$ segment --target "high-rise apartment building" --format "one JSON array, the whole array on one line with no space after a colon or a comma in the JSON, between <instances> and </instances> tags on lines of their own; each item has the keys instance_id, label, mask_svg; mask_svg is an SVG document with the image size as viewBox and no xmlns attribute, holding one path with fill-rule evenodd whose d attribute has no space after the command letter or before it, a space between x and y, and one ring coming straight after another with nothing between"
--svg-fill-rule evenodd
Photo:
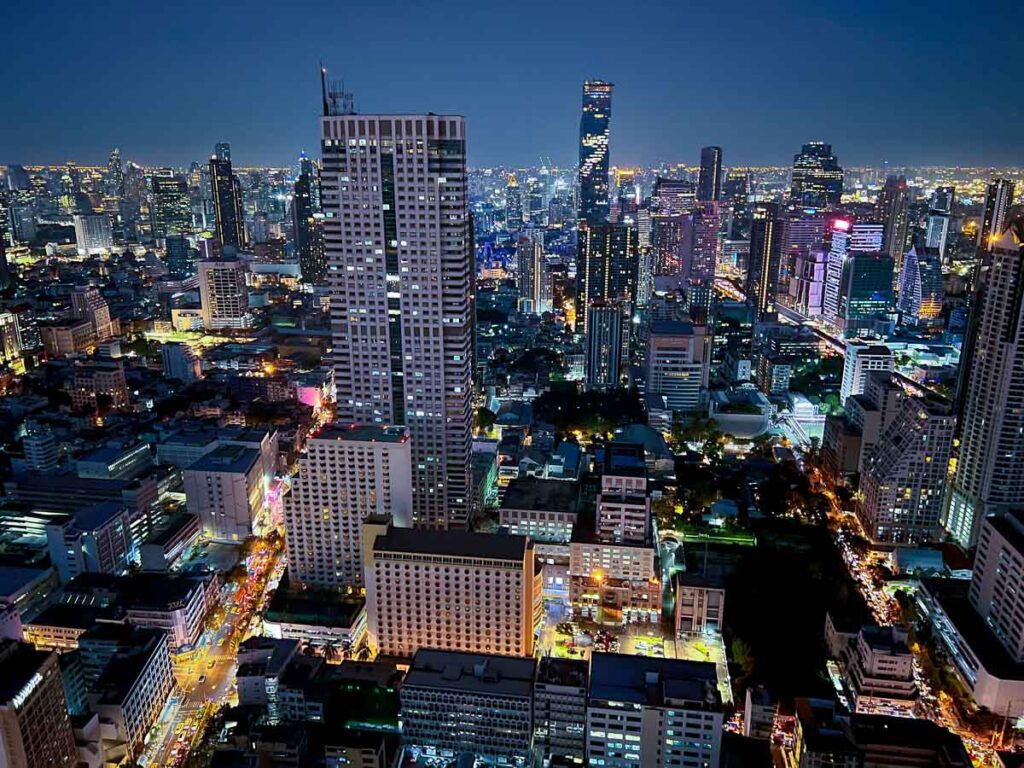
<instances>
[{"instance_id":1,"label":"high-rise apartment building","mask_svg":"<svg viewBox=\"0 0 1024 768\"><path fill-rule=\"evenodd\" d=\"M990 262L982 267L973 310L977 315L969 364L964 369L964 393L960 430L960 449L952 487L946 529L961 546L970 547L976 543L982 517L991 514L1000 514L1024 500L1024 249L1024 219L1018 217L1011 220L1003 233L989 248Z\"/></svg>"},{"instance_id":2,"label":"high-rise apartment building","mask_svg":"<svg viewBox=\"0 0 1024 768\"><path fill-rule=\"evenodd\" d=\"M626 305L618 301L608 301L594 300L586 308L587 326L585 373L587 388L613 388L620 385L623 365L623 348L626 341L625 333L628 321Z\"/></svg>"},{"instance_id":3,"label":"high-rise apartment building","mask_svg":"<svg viewBox=\"0 0 1024 768\"><path fill-rule=\"evenodd\" d=\"M544 229L531 227L521 231L516 246L516 257L517 263L516 278L519 295L519 310L526 313L540 313L544 272Z\"/></svg>"},{"instance_id":4,"label":"high-rise apartment building","mask_svg":"<svg viewBox=\"0 0 1024 768\"><path fill-rule=\"evenodd\" d=\"M245 241L241 189L238 177L233 172L230 159L220 159L215 154L209 161L209 174L216 224L216 237L221 247L241 248Z\"/></svg>"},{"instance_id":5,"label":"high-rise apartment building","mask_svg":"<svg viewBox=\"0 0 1024 768\"><path fill-rule=\"evenodd\" d=\"M994 240L998 238L1005 228L1010 208L1013 203L1015 188L1014 182L1005 178L997 178L988 184L986 194L981 224L978 231L978 247L988 249Z\"/></svg>"},{"instance_id":6,"label":"high-rise apartment building","mask_svg":"<svg viewBox=\"0 0 1024 768\"><path fill-rule=\"evenodd\" d=\"M721 193L722 161L722 152L721 147L709 146L701 149L700 167L697 188L697 200L702 201L716 201L720 199Z\"/></svg>"},{"instance_id":7,"label":"high-rise apartment building","mask_svg":"<svg viewBox=\"0 0 1024 768\"><path fill-rule=\"evenodd\" d=\"M327 276L327 263L323 240L321 222L315 218L314 194L316 185L312 171L301 173L294 184L292 206L292 211L294 239L300 270L303 280L309 283L321 283Z\"/></svg>"},{"instance_id":8,"label":"high-rise apartment building","mask_svg":"<svg viewBox=\"0 0 1024 768\"><path fill-rule=\"evenodd\" d=\"M833 208L839 205L843 190L844 172L832 150L831 145L818 141L803 144L801 152L794 156L790 200L794 205L811 208Z\"/></svg>"},{"instance_id":9,"label":"high-rise apartment building","mask_svg":"<svg viewBox=\"0 0 1024 768\"><path fill-rule=\"evenodd\" d=\"M74 219L75 238L78 255L85 256L107 253L113 248L113 239L110 218L105 214L75 214Z\"/></svg>"},{"instance_id":10,"label":"high-rise apartment building","mask_svg":"<svg viewBox=\"0 0 1024 768\"><path fill-rule=\"evenodd\" d=\"M539 604L542 581L535 567L534 545L526 537L507 534L486 534L461 531L414 530L377 525L364 527L363 543L369 643L380 654L410 657L422 648L498 654L509 656L532 656L534 646L534 616Z\"/></svg>"},{"instance_id":11,"label":"high-rise apartment building","mask_svg":"<svg viewBox=\"0 0 1024 768\"><path fill-rule=\"evenodd\" d=\"M868 374L873 370L892 371L895 364L894 356L888 347L878 344L870 344L852 339L846 343L841 387L840 392L840 402L845 404L847 398L853 395L862 394L865 390Z\"/></svg>"},{"instance_id":12,"label":"high-rise apartment building","mask_svg":"<svg viewBox=\"0 0 1024 768\"><path fill-rule=\"evenodd\" d=\"M249 328L252 320L249 305L245 262L237 259L206 260L198 263L201 310L205 329L213 330Z\"/></svg>"},{"instance_id":13,"label":"high-rise apartment building","mask_svg":"<svg viewBox=\"0 0 1024 768\"><path fill-rule=\"evenodd\" d=\"M645 393L663 395L670 409L691 413L697 412L701 408L709 379L710 357L710 339L706 333L706 327L689 322L668 320L658 320L651 323L647 352L647 373Z\"/></svg>"},{"instance_id":14,"label":"high-rise apartment building","mask_svg":"<svg viewBox=\"0 0 1024 768\"><path fill-rule=\"evenodd\" d=\"M909 397L902 400L898 414L880 436L872 451L867 455L861 478L857 513L865 532L873 541L914 545L941 539L940 521L944 507L950 460L953 446L955 416L947 405L932 399Z\"/></svg>"},{"instance_id":15,"label":"high-rise apartment building","mask_svg":"<svg viewBox=\"0 0 1024 768\"><path fill-rule=\"evenodd\" d=\"M290 579L300 584L333 587L358 591L364 587L362 536L363 522L369 517L391 515L396 526L407 527L412 524L411 456L408 431L404 427L362 426L328 426L306 442L306 453L299 461L299 471L283 504Z\"/></svg>"},{"instance_id":16,"label":"high-rise apartment building","mask_svg":"<svg viewBox=\"0 0 1024 768\"><path fill-rule=\"evenodd\" d=\"M78 754L65 696L58 659L55 653L36 650L32 645L9 639L0 639L0 763L6 768L72 768L78 764Z\"/></svg>"},{"instance_id":17,"label":"high-rise apartment building","mask_svg":"<svg viewBox=\"0 0 1024 768\"><path fill-rule=\"evenodd\" d=\"M763 203L755 206L751 228L749 266L746 281L746 294L749 302L754 306L756 324L775 310L775 299L778 286L781 257L781 234L777 218L779 210L775 204Z\"/></svg>"},{"instance_id":18,"label":"high-rise apartment building","mask_svg":"<svg viewBox=\"0 0 1024 768\"><path fill-rule=\"evenodd\" d=\"M524 220L523 213L523 199L521 190L515 173L510 173L506 182L505 207L506 228L511 232L517 232L522 228Z\"/></svg>"},{"instance_id":19,"label":"high-rise apartment building","mask_svg":"<svg viewBox=\"0 0 1024 768\"><path fill-rule=\"evenodd\" d=\"M471 512L470 466L473 299L473 255L467 203L465 124L462 117L439 115L372 115L330 114L322 118L323 167L321 172L325 238L332 298L331 304L338 419L353 423L405 425L409 428L412 449L414 524L426 527L466 526Z\"/></svg>"},{"instance_id":20,"label":"high-rise apartment building","mask_svg":"<svg viewBox=\"0 0 1024 768\"><path fill-rule=\"evenodd\" d=\"M1004 515L987 517L980 523L976 555L968 597L972 605L1005 648L1015 663L1024 662L1024 625L1019 618L1021 596L1024 592L1024 514L1019 510L1009 510Z\"/></svg>"},{"instance_id":21,"label":"high-rise apartment building","mask_svg":"<svg viewBox=\"0 0 1024 768\"><path fill-rule=\"evenodd\" d=\"M587 308L591 302L606 302L617 300L622 302L626 312L631 314L635 302L639 267L639 254L637 230L635 226L606 223L592 224L581 220L578 231L577 256L577 331L587 333L589 318Z\"/></svg>"},{"instance_id":22,"label":"high-rise apartment building","mask_svg":"<svg viewBox=\"0 0 1024 768\"><path fill-rule=\"evenodd\" d=\"M607 221L609 214L609 150L612 83L595 80L583 83L582 107L580 124L579 173L580 200L578 219L591 224L599 224Z\"/></svg>"}]
</instances>

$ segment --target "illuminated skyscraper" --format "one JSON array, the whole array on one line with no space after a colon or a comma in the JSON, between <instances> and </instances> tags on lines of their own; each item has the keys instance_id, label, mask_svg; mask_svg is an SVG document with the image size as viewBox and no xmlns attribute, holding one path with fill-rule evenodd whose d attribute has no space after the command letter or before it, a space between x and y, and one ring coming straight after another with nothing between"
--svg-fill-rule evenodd
<instances>
[{"instance_id":1,"label":"illuminated skyscraper","mask_svg":"<svg viewBox=\"0 0 1024 768\"><path fill-rule=\"evenodd\" d=\"M940 259L937 251L929 251L923 247L919 255L916 248L912 248L904 257L899 282L899 291L897 307L903 314L905 319L913 323L925 323L936 320L940 314L943 302L943 284Z\"/></svg>"},{"instance_id":2,"label":"illuminated skyscraper","mask_svg":"<svg viewBox=\"0 0 1024 768\"><path fill-rule=\"evenodd\" d=\"M981 225L978 232L978 247L987 249L994 235L998 240L998 236L1004 229L1010 207L1013 202L1015 187L1013 182L1004 178L997 178L988 184Z\"/></svg>"},{"instance_id":3,"label":"illuminated skyscraper","mask_svg":"<svg viewBox=\"0 0 1024 768\"><path fill-rule=\"evenodd\" d=\"M300 174L294 185L292 208L295 247L298 257L301 275L304 281L311 284L323 282L327 274L327 266L320 222L315 218L314 211L313 189L316 183L309 169Z\"/></svg>"},{"instance_id":4,"label":"illuminated skyscraper","mask_svg":"<svg viewBox=\"0 0 1024 768\"><path fill-rule=\"evenodd\" d=\"M115 147L111 152L108 162L107 169L107 176L106 181L108 193L117 198L122 198L125 194L125 179L119 149Z\"/></svg>"},{"instance_id":5,"label":"illuminated skyscraper","mask_svg":"<svg viewBox=\"0 0 1024 768\"><path fill-rule=\"evenodd\" d=\"M831 145L818 141L803 144L801 152L794 156L792 173L791 202L798 206L814 208L828 208L838 206L842 197L844 173L832 151Z\"/></svg>"},{"instance_id":6,"label":"illuminated skyscraper","mask_svg":"<svg viewBox=\"0 0 1024 768\"><path fill-rule=\"evenodd\" d=\"M472 497L470 459L473 352L473 254L467 196L465 124L463 117L431 114L389 115L343 114L329 105L322 121L322 208L329 272L337 409L340 421L367 424L403 425L410 429L414 525L433 528L463 527L469 522Z\"/></svg>"},{"instance_id":7,"label":"illuminated skyscraper","mask_svg":"<svg viewBox=\"0 0 1024 768\"><path fill-rule=\"evenodd\" d=\"M584 82L580 128L579 177L580 196L579 219L590 224L597 224L607 221L609 214L609 148L612 83L596 80Z\"/></svg>"},{"instance_id":8,"label":"illuminated skyscraper","mask_svg":"<svg viewBox=\"0 0 1024 768\"><path fill-rule=\"evenodd\" d=\"M883 245L885 250L894 260L896 274L901 274L903 257L906 247L909 220L908 216L909 194L905 176L889 176L879 196L876 207L876 218L884 224Z\"/></svg>"},{"instance_id":9,"label":"illuminated skyscraper","mask_svg":"<svg viewBox=\"0 0 1024 768\"><path fill-rule=\"evenodd\" d=\"M231 246L237 249L241 248L245 241L241 202L241 189L238 178L233 172L230 159L219 159L216 155L211 158L209 165L211 192L214 205L216 224L216 235L221 247Z\"/></svg>"},{"instance_id":10,"label":"illuminated skyscraper","mask_svg":"<svg viewBox=\"0 0 1024 768\"><path fill-rule=\"evenodd\" d=\"M585 371L587 388L606 388L615 387L620 384L623 358L624 330L626 325L628 308L622 303L617 301L598 301L591 302L586 308L587 321L587 353Z\"/></svg>"},{"instance_id":11,"label":"illuminated skyscraper","mask_svg":"<svg viewBox=\"0 0 1024 768\"><path fill-rule=\"evenodd\" d=\"M831 236L831 246L827 261L824 291L822 306L822 313L826 321L835 324L840 323L841 309L841 294L845 264L851 254L856 252L869 253L880 253L884 236L883 225L866 222L853 223L850 219L838 218L832 221L829 228Z\"/></svg>"},{"instance_id":12,"label":"illuminated skyscraper","mask_svg":"<svg viewBox=\"0 0 1024 768\"><path fill-rule=\"evenodd\" d=\"M586 333L588 320L587 306L590 302L599 301L622 300L630 313L634 306L639 265L638 235L636 227L623 224L612 224L607 222L591 224L581 220L579 227L577 274L577 331Z\"/></svg>"},{"instance_id":13,"label":"illuminated skyscraper","mask_svg":"<svg viewBox=\"0 0 1024 768\"><path fill-rule=\"evenodd\" d=\"M701 158L697 189L697 200L702 201L719 201L721 191L722 151L720 147L714 146L708 146L701 149Z\"/></svg>"},{"instance_id":14,"label":"illuminated skyscraper","mask_svg":"<svg viewBox=\"0 0 1024 768\"><path fill-rule=\"evenodd\" d=\"M506 185L506 227L511 232L517 232L523 227L523 207L522 192L519 186L515 173L510 173Z\"/></svg>"},{"instance_id":15,"label":"illuminated skyscraper","mask_svg":"<svg viewBox=\"0 0 1024 768\"><path fill-rule=\"evenodd\" d=\"M777 218L779 210L775 204L763 203L757 205L754 211L751 232L749 266L746 282L746 291L747 298L754 308L755 323L763 320L766 315L774 311L774 303L778 284L781 253L781 234Z\"/></svg>"},{"instance_id":16,"label":"illuminated skyscraper","mask_svg":"<svg viewBox=\"0 0 1024 768\"><path fill-rule=\"evenodd\" d=\"M1010 219L1006 231L990 246L991 259L981 270L973 311L978 315L972 326L973 349L963 370L963 388L960 448L945 528L964 548L976 545L982 519L987 515L998 515L1019 504L1024 497L1024 248L1024 218L1018 216Z\"/></svg>"},{"instance_id":17,"label":"illuminated skyscraper","mask_svg":"<svg viewBox=\"0 0 1024 768\"><path fill-rule=\"evenodd\" d=\"M231 162L231 154L230 143L226 142L219 142L214 145L214 153L213 157L219 161L229 163Z\"/></svg>"},{"instance_id":18,"label":"illuminated skyscraper","mask_svg":"<svg viewBox=\"0 0 1024 768\"><path fill-rule=\"evenodd\" d=\"M152 189L151 217L153 238L163 238L170 234L190 232L192 225L192 217L188 190L186 181L167 167L154 172L151 179Z\"/></svg>"}]
</instances>

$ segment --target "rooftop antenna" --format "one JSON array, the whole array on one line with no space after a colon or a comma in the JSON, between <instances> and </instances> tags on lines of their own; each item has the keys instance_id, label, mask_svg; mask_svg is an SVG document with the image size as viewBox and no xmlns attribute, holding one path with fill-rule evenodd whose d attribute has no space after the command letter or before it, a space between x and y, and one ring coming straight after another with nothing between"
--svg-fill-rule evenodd
<instances>
[{"instance_id":1,"label":"rooftop antenna","mask_svg":"<svg viewBox=\"0 0 1024 768\"><path fill-rule=\"evenodd\" d=\"M320 66L320 74L322 98L322 107L323 115L326 116L330 115L327 93L327 87L326 78L327 70L321 59Z\"/></svg>"},{"instance_id":2,"label":"rooftop antenna","mask_svg":"<svg viewBox=\"0 0 1024 768\"><path fill-rule=\"evenodd\" d=\"M337 80L327 81L327 68L321 62L321 85L323 109L324 116L350 115L355 113L354 106L354 94L344 91L344 80Z\"/></svg>"}]
</instances>

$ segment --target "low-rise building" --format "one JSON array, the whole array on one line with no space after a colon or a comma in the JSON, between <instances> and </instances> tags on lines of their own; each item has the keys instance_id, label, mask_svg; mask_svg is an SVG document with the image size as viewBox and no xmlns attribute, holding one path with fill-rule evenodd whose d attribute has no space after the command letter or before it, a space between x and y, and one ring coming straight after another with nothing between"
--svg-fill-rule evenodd
<instances>
[{"instance_id":1,"label":"low-rise building","mask_svg":"<svg viewBox=\"0 0 1024 768\"><path fill-rule=\"evenodd\" d=\"M676 572L676 600L676 637L692 634L722 633L724 618L725 592L723 575L718 569L703 573Z\"/></svg>"},{"instance_id":2,"label":"low-rise building","mask_svg":"<svg viewBox=\"0 0 1024 768\"><path fill-rule=\"evenodd\" d=\"M579 499L579 487L577 483L553 479L523 478L510 481L499 509L499 524L513 534L525 536L536 542L568 544L578 515Z\"/></svg>"}]
</instances>

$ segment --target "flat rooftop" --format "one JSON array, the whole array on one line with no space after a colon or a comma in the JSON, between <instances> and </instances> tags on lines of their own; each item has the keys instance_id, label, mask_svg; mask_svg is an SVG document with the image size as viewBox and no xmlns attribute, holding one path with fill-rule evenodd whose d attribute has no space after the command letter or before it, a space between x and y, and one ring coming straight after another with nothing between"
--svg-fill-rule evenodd
<instances>
[{"instance_id":1,"label":"flat rooftop","mask_svg":"<svg viewBox=\"0 0 1024 768\"><path fill-rule=\"evenodd\" d=\"M534 659L485 654L462 653L427 649L416 652L403 684L404 688L415 687L478 692L482 695L497 695L527 697L532 696L536 664Z\"/></svg>"},{"instance_id":2,"label":"flat rooftop","mask_svg":"<svg viewBox=\"0 0 1024 768\"><path fill-rule=\"evenodd\" d=\"M217 448L208 453L189 466L187 471L247 473L260 458L260 453L257 449L234 445L225 445Z\"/></svg>"},{"instance_id":3,"label":"flat rooftop","mask_svg":"<svg viewBox=\"0 0 1024 768\"><path fill-rule=\"evenodd\" d=\"M364 425L352 424L344 425L340 424L334 424L325 427L311 439L364 442L404 443L409 440L408 430L401 426Z\"/></svg>"},{"instance_id":4,"label":"flat rooftop","mask_svg":"<svg viewBox=\"0 0 1024 768\"><path fill-rule=\"evenodd\" d=\"M589 673L589 667L586 661L579 659L557 658L549 656L539 658L536 678L538 683L568 687L587 688Z\"/></svg>"},{"instance_id":5,"label":"flat rooftop","mask_svg":"<svg viewBox=\"0 0 1024 768\"><path fill-rule=\"evenodd\" d=\"M444 531L398 528L392 527L384 534L378 537L374 544L374 552L392 552L444 556L473 557L497 560L523 561L531 546L526 536L507 534L492 534L450 530Z\"/></svg>"},{"instance_id":6,"label":"flat rooftop","mask_svg":"<svg viewBox=\"0 0 1024 768\"><path fill-rule=\"evenodd\" d=\"M623 654L599 653L592 656L590 695L592 699L656 706L666 706L672 701L684 701L712 709L722 709L722 700L717 688L717 674L715 663L633 656Z\"/></svg>"},{"instance_id":7,"label":"flat rooftop","mask_svg":"<svg viewBox=\"0 0 1024 768\"><path fill-rule=\"evenodd\" d=\"M502 505L503 509L538 511L550 511L564 513L576 513L579 505L579 485L575 482L555 479L522 478L512 480L507 487Z\"/></svg>"},{"instance_id":8,"label":"flat rooftop","mask_svg":"<svg viewBox=\"0 0 1024 768\"><path fill-rule=\"evenodd\" d=\"M0 703L7 704L20 692L26 688L34 676L49 656L50 652L38 651L30 644L3 638L0 642Z\"/></svg>"}]
</instances>

